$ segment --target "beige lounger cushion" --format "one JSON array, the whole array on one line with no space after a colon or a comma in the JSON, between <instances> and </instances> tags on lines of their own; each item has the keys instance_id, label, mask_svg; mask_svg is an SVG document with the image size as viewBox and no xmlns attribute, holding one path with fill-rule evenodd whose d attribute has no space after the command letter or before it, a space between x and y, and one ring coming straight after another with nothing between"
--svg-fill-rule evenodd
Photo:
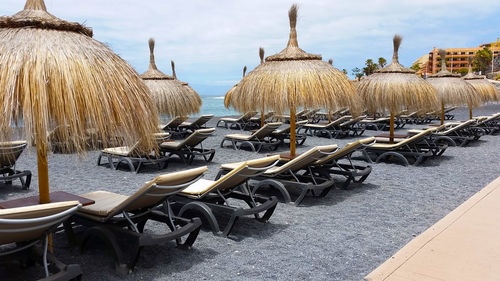
<instances>
[{"instance_id":1,"label":"beige lounger cushion","mask_svg":"<svg viewBox=\"0 0 500 281\"><path fill-rule=\"evenodd\" d=\"M43 217L62 212L79 204L79 201L65 201L63 202L59 202L43 204L39 204L30 206L4 209L0 209L0 219L25 219Z\"/></svg>"},{"instance_id":2,"label":"beige lounger cushion","mask_svg":"<svg viewBox=\"0 0 500 281\"><path fill-rule=\"evenodd\" d=\"M0 147L8 147L17 146L25 144L27 144L27 141L23 140L17 140L15 141L10 141L4 142L0 142Z\"/></svg>"},{"instance_id":3,"label":"beige lounger cushion","mask_svg":"<svg viewBox=\"0 0 500 281\"><path fill-rule=\"evenodd\" d=\"M242 119L240 118L233 118L223 117L225 118L220 118L220 120L225 121L232 122L236 122Z\"/></svg>"},{"instance_id":4,"label":"beige lounger cushion","mask_svg":"<svg viewBox=\"0 0 500 281\"><path fill-rule=\"evenodd\" d=\"M253 137L253 135L239 134L229 134L224 137L228 138L242 140L251 140Z\"/></svg>"},{"instance_id":5,"label":"beige lounger cushion","mask_svg":"<svg viewBox=\"0 0 500 281\"><path fill-rule=\"evenodd\" d=\"M41 218L60 213L79 205L79 201L67 201L61 202L35 205L31 206L5 209L0 209L0 219L28 219ZM29 222L18 224L4 223L0 223L0 229L12 229L17 231L9 233L0 233L0 244L6 244L16 242L24 242L39 239L44 233L44 232L55 224L56 220L50 221L46 220L42 222ZM34 227L36 226L40 226L40 228L36 230L24 230L21 228Z\"/></svg>"},{"instance_id":6,"label":"beige lounger cushion","mask_svg":"<svg viewBox=\"0 0 500 281\"><path fill-rule=\"evenodd\" d=\"M111 192L105 191L97 191L83 194L79 196L95 201L95 204L88 205L80 209L80 212L91 214L96 216L105 217L114 212L116 207L123 203L123 202L129 198L129 196L119 194Z\"/></svg>"},{"instance_id":7,"label":"beige lounger cushion","mask_svg":"<svg viewBox=\"0 0 500 281\"><path fill-rule=\"evenodd\" d=\"M102 152L107 153L114 155L123 156L129 156L131 152L131 147L127 146L124 146L122 147L106 148L102 150Z\"/></svg>"},{"instance_id":8,"label":"beige lounger cushion","mask_svg":"<svg viewBox=\"0 0 500 281\"><path fill-rule=\"evenodd\" d=\"M177 150L181 148L182 146L182 142L178 141L175 141L171 142L164 142L160 144L160 148L173 150Z\"/></svg>"}]
</instances>

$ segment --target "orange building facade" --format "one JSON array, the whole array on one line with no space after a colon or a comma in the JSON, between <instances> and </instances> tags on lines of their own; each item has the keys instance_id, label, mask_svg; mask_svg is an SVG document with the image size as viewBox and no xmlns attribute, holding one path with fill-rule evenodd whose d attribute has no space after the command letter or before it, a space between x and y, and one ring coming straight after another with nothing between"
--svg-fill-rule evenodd
<instances>
[{"instance_id":1,"label":"orange building facade","mask_svg":"<svg viewBox=\"0 0 500 281\"><path fill-rule=\"evenodd\" d=\"M459 70L465 68L466 70L469 66L468 58L474 56L476 52L484 48L484 47L488 47L493 53L494 58L498 57L500 53L500 39L497 39L497 41L493 43L482 44L478 47L472 48L450 48L446 49L446 60L448 72L449 71L457 72ZM438 53L438 49L434 47L434 48L429 54L428 60L421 72L428 75L433 74L441 70L441 60Z\"/></svg>"}]
</instances>

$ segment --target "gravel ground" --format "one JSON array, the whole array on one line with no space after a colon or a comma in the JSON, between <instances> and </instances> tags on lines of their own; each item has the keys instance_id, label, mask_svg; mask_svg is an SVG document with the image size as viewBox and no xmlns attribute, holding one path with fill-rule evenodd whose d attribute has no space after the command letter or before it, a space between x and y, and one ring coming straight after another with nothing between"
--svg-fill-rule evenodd
<instances>
[{"instance_id":1,"label":"gravel ground","mask_svg":"<svg viewBox=\"0 0 500 281\"><path fill-rule=\"evenodd\" d=\"M324 198L306 198L302 207L279 203L275 213L268 224L262 224L250 219L243 219L238 222L229 238L216 237L207 231L202 231L191 250L176 249L173 243L158 247L148 247L143 250L135 271L124 278L115 274L111 257L104 250L90 249L82 254L76 249L68 248L63 236L56 236L56 255L67 263L80 263L83 269L85 280L325 280L359 280L388 258L400 248L500 175L500 163L497 157L500 150L500 135L484 137L464 148L457 147L449 148L441 158L425 162L421 167L406 167L390 164L374 164L373 171L366 181L352 190L333 190ZM172 160L166 170L160 171L150 169L139 174L96 166L98 152L93 151L80 158L75 155L51 154L48 159L51 191L64 190L78 194L100 189L129 195L144 183L159 174L185 169L180 160ZM218 147L223 135L237 131L217 128L216 135L205 142L206 147L217 148L217 153L204 178L214 179L220 164L265 156L267 152L255 153ZM37 194L36 154L34 150L23 153L18 162L18 169L30 169L34 173L31 187L27 192L16 186L0 186L0 200L7 200ZM354 138L332 139L309 137L304 146L298 147L298 152L302 152L313 146L336 143L341 147ZM40 268L28 270L0 267L1 277L12 276L30 279ZM474 115L485 115L500 111L500 105L488 105L474 111ZM455 109L456 120L465 120L468 116L468 110L464 108ZM424 126L408 126L396 133L401 133L410 128L420 128ZM160 230L160 225L150 224L152 231ZM363 137L378 134L373 131L366 131ZM203 161L195 161L194 166L204 165ZM280 151L288 151L285 146Z\"/></svg>"}]
</instances>

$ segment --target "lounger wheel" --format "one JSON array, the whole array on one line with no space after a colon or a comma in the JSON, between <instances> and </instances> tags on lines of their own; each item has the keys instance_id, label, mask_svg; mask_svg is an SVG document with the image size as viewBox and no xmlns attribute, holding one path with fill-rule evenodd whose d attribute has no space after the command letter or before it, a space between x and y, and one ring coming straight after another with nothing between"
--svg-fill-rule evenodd
<instances>
[{"instance_id":1,"label":"lounger wheel","mask_svg":"<svg viewBox=\"0 0 500 281\"><path fill-rule=\"evenodd\" d=\"M439 145L446 144L453 147L457 146L457 144L452 138L445 136L440 136L435 139L435 144L439 146Z\"/></svg>"},{"instance_id":2,"label":"lounger wheel","mask_svg":"<svg viewBox=\"0 0 500 281\"><path fill-rule=\"evenodd\" d=\"M258 194L259 189L265 186L271 187L271 188L276 190L279 191L282 196L284 203L291 203L292 201L291 197L285 186L280 182L272 180L262 180L252 189L252 193L253 195Z\"/></svg>"},{"instance_id":3,"label":"lounger wheel","mask_svg":"<svg viewBox=\"0 0 500 281\"><path fill-rule=\"evenodd\" d=\"M186 218L199 217L204 221L208 223L214 235L220 235L220 228L218 223L211 209L206 205L200 202L189 202L182 207L179 212L178 216ZM194 213L194 215L186 215L190 213Z\"/></svg>"},{"instance_id":4,"label":"lounger wheel","mask_svg":"<svg viewBox=\"0 0 500 281\"><path fill-rule=\"evenodd\" d=\"M386 152L377 157L376 161L374 162L379 163L383 160L390 157L394 157L400 160L403 164L403 166L409 166L410 164L407 159L406 157L399 153L391 151L392 152Z\"/></svg>"}]
</instances>

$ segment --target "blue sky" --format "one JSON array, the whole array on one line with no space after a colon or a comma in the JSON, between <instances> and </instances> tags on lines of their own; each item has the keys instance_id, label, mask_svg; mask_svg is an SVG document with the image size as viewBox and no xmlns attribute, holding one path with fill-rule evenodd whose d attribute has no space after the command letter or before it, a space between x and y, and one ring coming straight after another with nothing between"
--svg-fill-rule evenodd
<instances>
[{"instance_id":1,"label":"blue sky","mask_svg":"<svg viewBox=\"0 0 500 281\"><path fill-rule=\"evenodd\" d=\"M156 64L163 72L170 73L170 60L176 61L177 78L187 82L202 95L222 95L240 80L243 66L247 65L250 70L259 63L258 48L264 46L267 56L281 51L286 46L289 30L287 12L292 3L299 3L299 18L297 26L299 46L308 52L322 55L324 60L333 59L335 67L348 70L349 74L354 67L362 67L367 58L385 57L389 61L392 56L392 37L396 32L404 37L400 52L400 62L408 67L419 57L429 52L434 46L443 48L460 47L474 47L487 42L495 41L500 35L500 1L438 0L362 0L340 1L322 0L300 1L276 0L221 0L217 1L195 0L174 1L168 0L148 0L144 1L124 0L45 0L49 12L61 18L82 23L94 29L94 38L105 43L141 73L147 69L149 60L147 40L151 37L156 39ZM0 15L12 15L23 8L25 0L2 0Z\"/></svg>"}]
</instances>

